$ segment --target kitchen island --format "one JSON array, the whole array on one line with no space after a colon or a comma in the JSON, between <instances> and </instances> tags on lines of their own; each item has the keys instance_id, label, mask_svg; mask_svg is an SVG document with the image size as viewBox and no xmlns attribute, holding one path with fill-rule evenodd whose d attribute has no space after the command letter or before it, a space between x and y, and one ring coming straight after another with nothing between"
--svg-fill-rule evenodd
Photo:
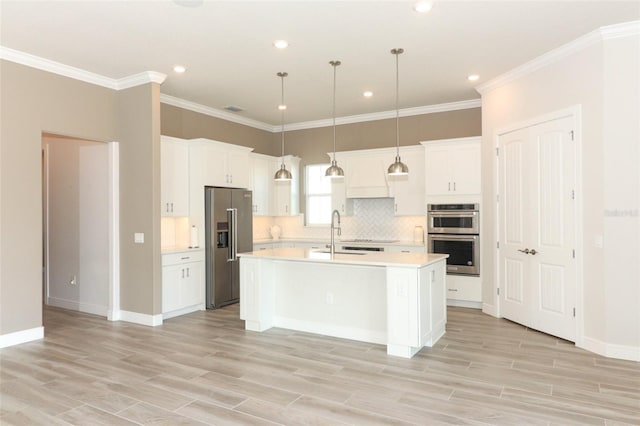
<instances>
[{"instance_id":1,"label":"kitchen island","mask_svg":"<svg viewBox=\"0 0 640 426\"><path fill-rule=\"evenodd\" d=\"M281 248L240 254L240 317L245 321L245 329L262 332L272 327L278 327L386 345L388 355L410 358L424 346L431 346L445 333L446 317L446 255L421 253L337 252L333 257L326 251L297 248Z\"/></svg>"}]
</instances>

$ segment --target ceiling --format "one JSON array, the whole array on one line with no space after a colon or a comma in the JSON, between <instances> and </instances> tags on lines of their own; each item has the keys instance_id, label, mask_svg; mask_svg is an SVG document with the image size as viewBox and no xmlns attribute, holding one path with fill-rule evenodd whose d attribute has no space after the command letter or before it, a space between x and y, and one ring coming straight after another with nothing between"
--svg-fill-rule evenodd
<instances>
[{"instance_id":1,"label":"ceiling","mask_svg":"<svg viewBox=\"0 0 640 426\"><path fill-rule=\"evenodd\" d=\"M107 1L1 1L0 5L0 45L115 79L119 79L145 71L156 71L168 75L162 86L162 93L220 110L232 104L244 109L236 115L271 125L280 124L280 80L276 73L283 70L290 74L285 80L286 123L295 123L332 118L333 70L328 61L338 59L336 113L339 117L395 110L395 59L389 50L401 46L406 52L399 57L400 75L400 108L418 107L480 98L474 87L500 75L542 54L603 26L640 19L640 1L436 1L428 14L417 14L411 1L213 1L203 0ZM271 45L275 39L286 39L291 46L280 51ZM172 69L178 63L188 68L185 74L176 74ZM481 79L472 83L467 80L468 74L479 74ZM369 89L375 94L367 99L361 95Z\"/></svg>"}]
</instances>

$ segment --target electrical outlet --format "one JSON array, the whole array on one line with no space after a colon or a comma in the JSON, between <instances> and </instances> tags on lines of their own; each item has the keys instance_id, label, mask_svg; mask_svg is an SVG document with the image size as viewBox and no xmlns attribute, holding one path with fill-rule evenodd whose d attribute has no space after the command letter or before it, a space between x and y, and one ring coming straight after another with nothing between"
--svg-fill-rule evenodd
<instances>
[{"instance_id":1,"label":"electrical outlet","mask_svg":"<svg viewBox=\"0 0 640 426\"><path fill-rule=\"evenodd\" d=\"M77 279L76 275L73 275L69 282L69 284L74 286L77 285Z\"/></svg>"}]
</instances>

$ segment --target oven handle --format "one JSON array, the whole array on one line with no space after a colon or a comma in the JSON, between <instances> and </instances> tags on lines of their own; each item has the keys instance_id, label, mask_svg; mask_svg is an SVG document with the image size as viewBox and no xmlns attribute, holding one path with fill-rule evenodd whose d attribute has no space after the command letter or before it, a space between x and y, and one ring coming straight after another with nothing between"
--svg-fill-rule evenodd
<instances>
[{"instance_id":1,"label":"oven handle","mask_svg":"<svg viewBox=\"0 0 640 426\"><path fill-rule=\"evenodd\" d=\"M475 234L458 235L454 234L434 234L432 233L428 235L428 239L435 240L457 240L476 241L479 239L479 235Z\"/></svg>"},{"instance_id":2,"label":"oven handle","mask_svg":"<svg viewBox=\"0 0 640 426\"><path fill-rule=\"evenodd\" d=\"M477 211L466 211L462 212L458 211L429 211L428 214L431 217L452 217L450 216L459 217L473 217L477 216L479 212Z\"/></svg>"}]
</instances>

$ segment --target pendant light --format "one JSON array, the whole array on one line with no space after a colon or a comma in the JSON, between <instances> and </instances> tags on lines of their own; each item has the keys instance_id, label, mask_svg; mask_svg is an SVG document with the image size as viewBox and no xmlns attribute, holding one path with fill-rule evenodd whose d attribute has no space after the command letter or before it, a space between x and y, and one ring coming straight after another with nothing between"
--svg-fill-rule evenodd
<instances>
[{"instance_id":1,"label":"pendant light","mask_svg":"<svg viewBox=\"0 0 640 426\"><path fill-rule=\"evenodd\" d=\"M275 174L274 179L277 181L288 181L292 180L292 175L286 168L284 160L284 135L285 131L284 126L284 111L286 110L286 106L284 102L284 78L288 76L288 72L278 72L277 76L281 78L281 103L278 108L281 112L281 130L282 158L281 167Z\"/></svg>"},{"instance_id":2,"label":"pendant light","mask_svg":"<svg viewBox=\"0 0 640 426\"><path fill-rule=\"evenodd\" d=\"M399 75L398 56L405 51L401 48L395 48L390 51L396 58L396 155L395 162L388 167L388 174L392 176L398 176L407 175L409 171L406 164L402 163L399 152Z\"/></svg>"},{"instance_id":3,"label":"pendant light","mask_svg":"<svg viewBox=\"0 0 640 426\"><path fill-rule=\"evenodd\" d=\"M344 178L344 172L342 168L337 165L336 156L336 123L335 125L336 117L335 107L336 105L336 70L337 66L341 65L341 61L330 61L329 63L333 68L333 159L330 167L326 169L325 176L333 179L336 178Z\"/></svg>"}]
</instances>

